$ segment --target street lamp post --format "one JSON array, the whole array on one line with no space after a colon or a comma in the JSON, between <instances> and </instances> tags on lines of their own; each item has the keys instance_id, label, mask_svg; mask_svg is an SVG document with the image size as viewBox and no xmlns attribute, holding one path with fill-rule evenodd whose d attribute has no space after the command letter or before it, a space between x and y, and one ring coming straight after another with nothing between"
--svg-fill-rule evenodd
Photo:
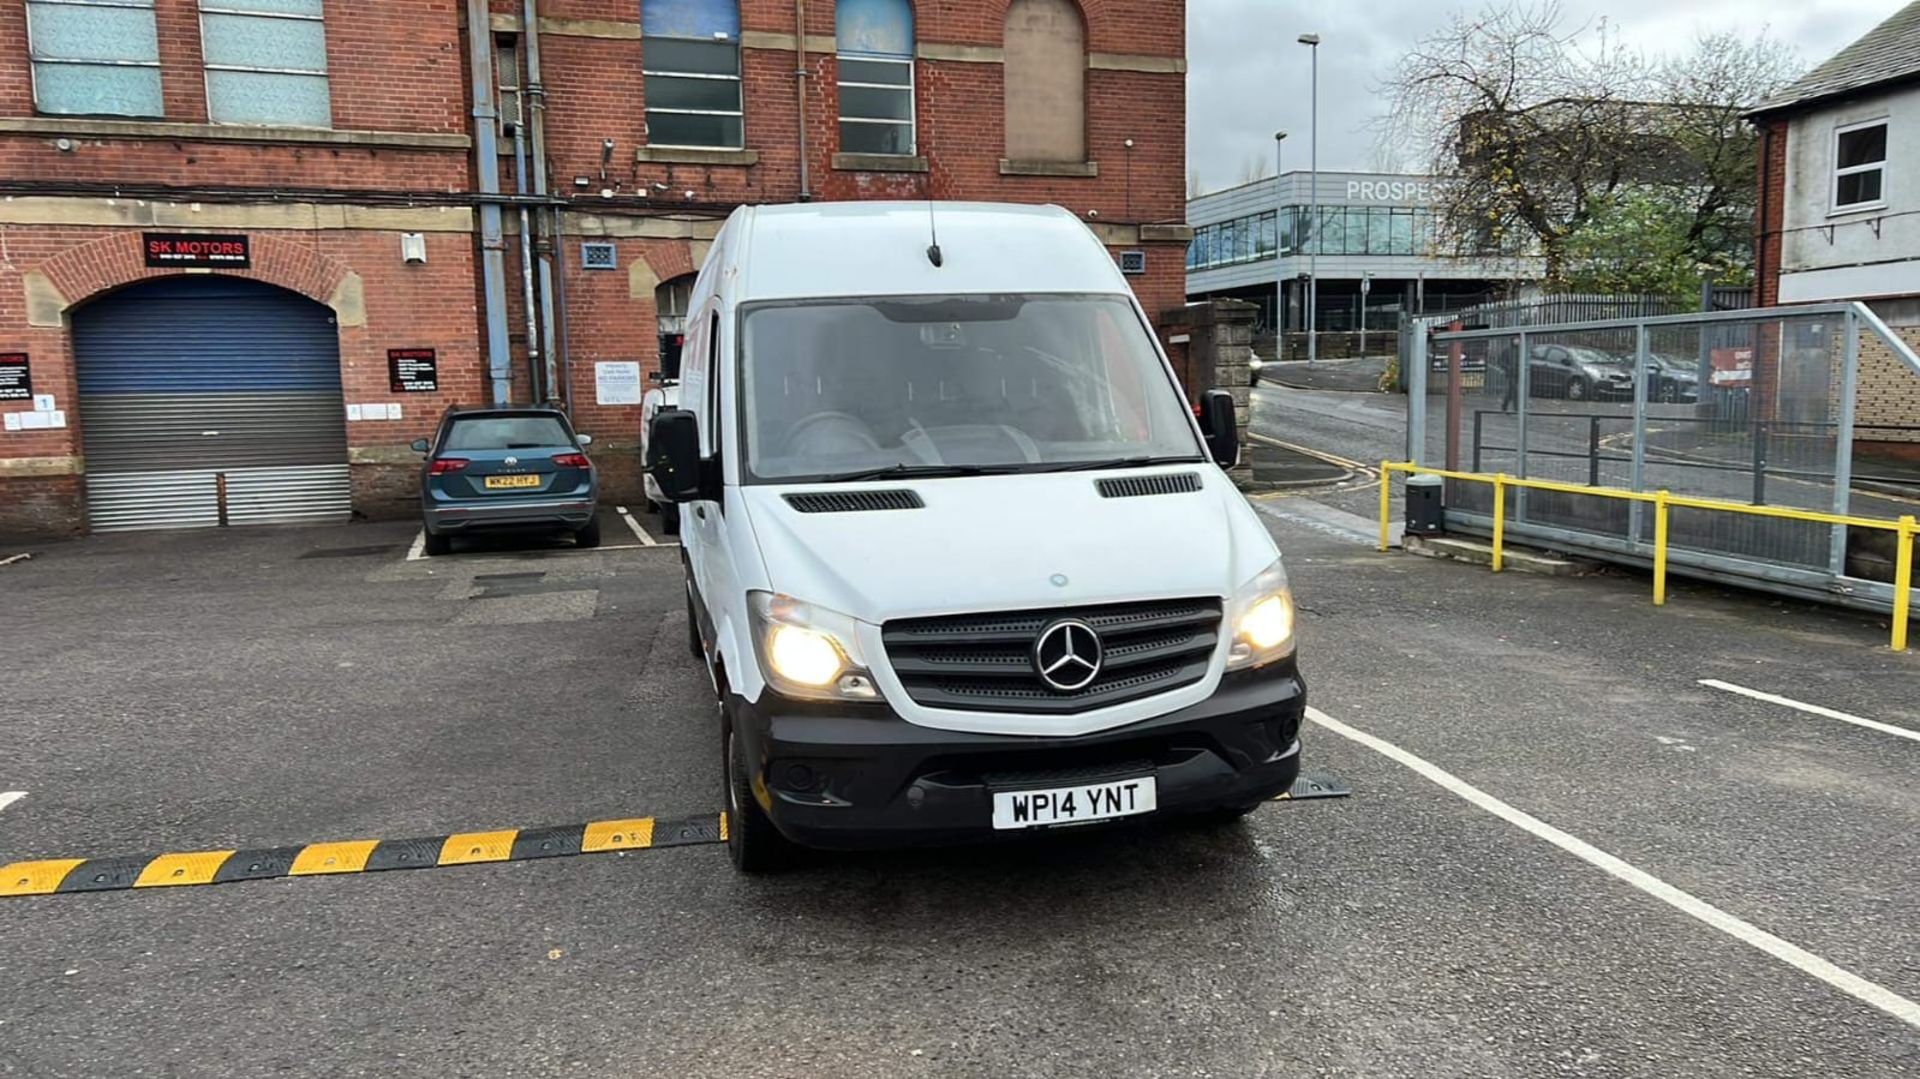
<instances>
[{"instance_id":1,"label":"street lamp post","mask_svg":"<svg viewBox=\"0 0 1920 1079\"><path fill-rule=\"evenodd\" d=\"M1318 34L1306 33L1298 37L1298 42L1309 47L1311 54L1310 194L1310 219L1306 234L1308 245L1308 291L1307 300L1308 368L1312 369L1317 357L1317 256L1320 226L1317 162L1317 52L1321 39Z\"/></svg>"},{"instance_id":2,"label":"street lamp post","mask_svg":"<svg viewBox=\"0 0 1920 1079\"><path fill-rule=\"evenodd\" d=\"M1369 271L1363 275L1360 283L1359 340L1359 348L1360 358L1364 360L1366 353L1367 329L1367 309L1373 274Z\"/></svg>"},{"instance_id":3,"label":"street lamp post","mask_svg":"<svg viewBox=\"0 0 1920 1079\"><path fill-rule=\"evenodd\" d=\"M1284 141L1289 133L1283 130L1275 133L1276 148L1275 257L1275 306L1274 311L1275 343L1275 360L1280 361L1285 359L1285 296L1282 250L1282 220L1284 213Z\"/></svg>"}]
</instances>

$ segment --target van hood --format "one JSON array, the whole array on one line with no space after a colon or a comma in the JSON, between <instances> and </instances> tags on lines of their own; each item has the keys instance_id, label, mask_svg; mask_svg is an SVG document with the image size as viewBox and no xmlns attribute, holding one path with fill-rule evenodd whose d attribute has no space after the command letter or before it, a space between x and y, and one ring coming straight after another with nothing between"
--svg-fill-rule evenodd
<instances>
[{"instance_id":1,"label":"van hood","mask_svg":"<svg viewBox=\"0 0 1920 1079\"><path fill-rule=\"evenodd\" d=\"M891 483L743 487L742 492L771 589L879 626L893 618L1197 596L1227 596L1278 558L1274 542L1244 499L1219 469L1209 464L1184 469L971 477ZM800 512L783 496L801 493L850 493L882 490L915 492L924 508L860 512ZM1201 491L1108 499L1095 486L1099 477L1198 474Z\"/></svg>"}]
</instances>

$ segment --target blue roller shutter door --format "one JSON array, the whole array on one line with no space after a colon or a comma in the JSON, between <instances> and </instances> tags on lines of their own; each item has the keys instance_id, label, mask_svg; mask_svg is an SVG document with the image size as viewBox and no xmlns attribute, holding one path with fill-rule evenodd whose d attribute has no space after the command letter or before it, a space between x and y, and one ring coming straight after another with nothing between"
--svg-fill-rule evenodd
<instances>
[{"instance_id":1,"label":"blue roller shutter door","mask_svg":"<svg viewBox=\"0 0 1920 1079\"><path fill-rule=\"evenodd\" d=\"M73 329L91 525L95 531L337 521L350 516L351 494L336 326L330 309L296 294L246 279L207 276L162 280L134 286L88 305L74 314Z\"/></svg>"}]
</instances>

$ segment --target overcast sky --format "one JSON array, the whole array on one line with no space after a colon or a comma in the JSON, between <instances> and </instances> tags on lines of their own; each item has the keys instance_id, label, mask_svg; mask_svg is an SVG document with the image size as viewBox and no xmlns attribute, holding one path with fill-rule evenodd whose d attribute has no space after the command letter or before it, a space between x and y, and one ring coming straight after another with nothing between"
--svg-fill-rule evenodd
<instances>
[{"instance_id":1,"label":"overcast sky","mask_svg":"<svg viewBox=\"0 0 1920 1079\"><path fill-rule=\"evenodd\" d=\"M1208 191L1238 184L1251 155L1272 159L1274 131L1287 130L1285 168L1307 169L1311 112L1308 49L1295 41L1302 32L1320 33L1320 166L1324 169L1371 169L1375 161L1374 137L1368 123L1382 108L1376 89L1400 54L1457 12L1480 7L1476 0L1188 0L1189 55L1188 116L1189 164ZM1569 26L1605 16L1626 43L1653 54L1691 40L1698 31L1733 28L1752 33L1766 26L1774 37L1795 45L1807 67L1820 62L1905 5L1905 0L1562 0Z\"/></svg>"}]
</instances>

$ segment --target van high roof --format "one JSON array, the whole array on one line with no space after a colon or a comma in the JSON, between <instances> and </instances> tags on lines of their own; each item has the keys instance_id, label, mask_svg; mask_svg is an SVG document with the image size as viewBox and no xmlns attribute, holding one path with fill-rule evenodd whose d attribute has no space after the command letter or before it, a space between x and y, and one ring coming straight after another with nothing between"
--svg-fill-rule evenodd
<instances>
[{"instance_id":1,"label":"van high roof","mask_svg":"<svg viewBox=\"0 0 1920 1079\"><path fill-rule=\"evenodd\" d=\"M1081 220L1061 207L959 202L869 201L742 207L731 217L721 241L722 272L736 272L735 302L808 297L1000 293L1081 293L1128 294L1129 287L1108 250ZM928 251L937 233L942 265L935 266Z\"/></svg>"}]
</instances>

